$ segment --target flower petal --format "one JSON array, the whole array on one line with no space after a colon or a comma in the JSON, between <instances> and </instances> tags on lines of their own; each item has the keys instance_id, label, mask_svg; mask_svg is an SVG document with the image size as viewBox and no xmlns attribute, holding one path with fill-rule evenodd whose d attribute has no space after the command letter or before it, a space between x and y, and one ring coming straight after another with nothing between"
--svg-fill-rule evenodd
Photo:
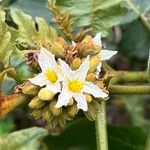
<instances>
[{"instance_id":1,"label":"flower petal","mask_svg":"<svg viewBox=\"0 0 150 150\"><path fill-rule=\"evenodd\" d=\"M42 70L43 71L44 71L50 68L50 69L55 70L57 68L57 64L55 59L55 55L53 54L49 51L42 47L40 51L40 53L38 57L38 61L40 66Z\"/></svg>"},{"instance_id":2,"label":"flower petal","mask_svg":"<svg viewBox=\"0 0 150 150\"><path fill-rule=\"evenodd\" d=\"M46 88L50 90L55 93L61 92L61 85L59 81L54 84L52 84L48 82L46 84Z\"/></svg>"},{"instance_id":3,"label":"flower petal","mask_svg":"<svg viewBox=\"0 0 150 150\"><path fill-rule=\"evenodd\" d=\"M80 66L78 70L77 68L76 72L75 70L76 78L81 80L84 81L88 72L90 63L89 62L89 56L86 57L86 58Z\"/></svg>"},{"instance_id":4,"label":"flower petal","mask_svg":"<svg viewBox=\"0 0 150 150\"><path fill-rule=\"evenodd\" d=\"M81 93L76 93L78 94L74 94L73 97L77 103L77 107L78 109L82 109L83 111L87 111L87 107L88 108L85 95L84 95Z\"/></svg>"},{"instance_id":5,"label":"flower petal","mask_svg":"<svg viewBox=\"0 0 150 150\"><path fill-rule=\"evenodd\" d=\"M101 90L103 89L101 89L97 86L95 85L91 82L86 82L86 83L83 89L83 92L93 95L95 97L99 97L103 98L108 97L108 94L105 93Z\"/></svg>"},{"instance_id":6,"label":"flower petal","mask_svg":"<svg viewBox=\"0 0 150 150\"><path fill-rule=\"evenodd\" d=\"M70 79L75 76L75 71L72 71L68 64L64 61L60 59L59 60L61 66L61 70L65 78Z\"/></svg>"},{"instance_id":7,"label":"flower petal","mask_svg":"<svg viewBox=\"0 0 150 150\"><path fill-rule=\"evenodd\" d=\"M32 83L41 87L45 85L46 85L46 79L43 73L39 73L41 74L37 74L34 78L30 78L29 81Z\"/></svg>"},{"instance_id":8,"label":"flower petal","mask_svg":"<svg viewBox=\"0 0 150 150\"><path fill-rule=\"evenodd\" d=\"M65 89L64 87L63 89L58 97L58 100L55 107L58 108L62 107L63 106L67 106L69 102L69 101L72 97L72 93L67 91L66 87Z\"/></svg>"},{"instance_id":9,"label":"flower petal","mask_svg":"<svg viewBox=\"0 0 150 150\"><path fill-rule=\"evenodd\" d=\"M72 40L72 44L75 48L76 44L74 41L73 42Z\"/></svg>"},{"instance_id":10,"label":"flower petal","mask_svg":"<svg viewBox=\"0 0 150 150\"><path fill-rule=\"evenodd\" d=\"M117 54L117 51L106 50L102 50L100 53L100 57L101 61L108 60L114 55Z\"/></svg>"},{"instance_id":11,"label":"flower petal","mask_svg":"<svg viewBox=\"0 0 150 150\"><path fill-rule=\"evenodd\" d=\"M102 62L100 62L96 69L95 75L96 73L96 78L98 79L99 74L101 71L102 66Z\"/></svg>"},{"instance_id":12,"label":"flower petal","mask_svg":"<svg viewBox=\"0 0 150 150\"><path fill-rule=\"evenodd\" d=\"M94 44L95 44L101 47L102 46L101 37L101 33L97 33L93 39Z\"/></svg>"}]
</instances>

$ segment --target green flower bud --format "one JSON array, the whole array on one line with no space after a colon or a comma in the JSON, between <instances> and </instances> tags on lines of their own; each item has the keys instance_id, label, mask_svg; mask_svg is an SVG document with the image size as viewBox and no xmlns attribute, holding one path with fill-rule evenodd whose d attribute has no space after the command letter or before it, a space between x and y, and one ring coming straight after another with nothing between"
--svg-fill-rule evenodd
<instances>
[{"instance_id":1,"label":"green flower bud","mask_svg":"<svg viewBox=\"0 0 150 150\"><path fill-rule=\"evenodd\" d=\"M36 86L29 82L26 83L28 84L25 84L22 88L22 93L26 95L37 95L38 91L39 91L39 87Z\"/></svg>"},{"instance_id":2,"label":"green flower bud","mask_svg":"<svg viewBox=\"0 0 150 150\"><path fill-rule=\"evenodd\" d=\"M97 112L100 107L100 104L94 100L88 105L88 110L85 112L84 113L87 118L92 121L96 119Z\"/></svg>"},{"instance_id":3,"label":"green flower bud","mask_svg":"<svg viewBox=\"0 0 150 150\"><path fill-rule=\"evenodd\" d=\"M89 104L92 100L92 96L90 94L84 93L84 94L86 98L86 100Z\"/></svg>"},{"instance_id":4,"label":"green flower bud","mask_svg":"<svg viewBox=\"0 0 150 150\"><path fill-rule=\"evenodd\" d=\"M50 116L50 112L48 110L44 112L43 111L42 117L44 120L49 121Z\"/></svg>"},{"instance_id":5,"label":"green flower bud","mask_svg":"<svg viewBox=\"0 0 150 150\"><path fill-rule=\"evenodd\" d=\"M34 49L36 49L36 47L34 43L29 41L29 40L21 38L17 38L19 39L16 39L16 47L21 50Z\"/></svg>"},{"instance_id":6,"label":"green flower bud","mask_svg":"<svg viewBox=\"0 0 150 150\"><path fill-rule=\"evenodd\" d=\"M33 115L35 119L36 119L40 118L42 114L42 110L40 109L36 109L38 110L35 110L30 114Z\"/></svg>"},{"instance_id":7,"label":"green flower bud","mask_svg":"<svg viewBox=\"0 0 150 150\"><path fill-rule=\"evenodd\" d=\"M50 122L52 118L53 120L53 115L52 114L49 110L49 105L45 106L42 110L43 114L42 112L42 116L43 120L49 121Z\"/></svg>"},{"instance_id":8,"label":"green flower bud","mask_svg":"<svg viewBox=\"0 0 150 150\"><path fill-rule=\"evenodd\" d=\"M96 79L96 75L94 73L90 73L86 76L86 80L92 82L94 82Z\"/></svg>"},{"instance_id":9,"label":"green flower bud","mask_svg":"<svg viewBox=\"0 0 150 150\"><path fill-rule=\"evenodd\" d=\"M71 69L75 70L79 68L81 64L81 59L77 57L78 58L75 58L71 64L70 68L71 66Z\"/></svg>"},{"instance_id":10,"label":"green flower bud","mask_svg":"<svg viewBox=\"0 0 150 150\"><path fill-rule=\"evenodd\" d=\"M59 116L62 112L62 108L58 108L54 107L56 106L56 101L52 101L50 104L49 108L53 115L55 116Z\"/></svg>"},{"instance_id":11,"label":"green flower bud","mask_svg":"<svg viewBox=\"0 0 150 150\"><path fill-rule=\"evenodd\" d=\"M52 44L50 50L53 54L56 54L54 55L58 58L64 58L66 55L66 51L60 42L55 42L53 43Z\"/></svg>"},{"instance_id":12,"label":"green flower bud","mask_svg":"<svg viewBox=\"0 0 150 150\"><path fill-rule=\"evenodd\" d=\"M72 117L73 117L77 114L79 110L77 109L77 105L75 104L71 106L68 110L68 115Z\"/></svg>"},{"instance_id":13,"label":"green flower bud","mask_svg":"<svg viewBox=\"0 0 150 150\"><path fill-rule=\"evenodd\" d=\"M41 89L38 94L38 96L41 100L45 101L49 101L53 99L55 95L55 93L51 92L49 89L45 88L41 88Z\"/></svg>"},{"instance_id":14,"label":"green flower bud","mask_svg":"<svg viewBox=\"0 0 150 150\"><path fill-rule=\"evenodd\" d=\"M46 103L45 102L40 100L40 98L36 96L36 97L33 98L29 104L28 104L30 108L34 109L38 109L43 107Z\"/></svg>"},{"instance_id":15,"label":"green flower bud","mask_svg":"<svg viewBox=\"0 0 150 150\"><path fill-rule=\"evenodd\" d=\"M72 97L69 101L68 105L70 106L73 105L74 101L74 99Z\"/></svg>"},{"instance_id":16,"label":"green flower bud","mask_svg":"<svg viewBox=\"0 0 150 150\"><path fill-rule=\"evenodd\" d=\"M79 54L84 57L85 57L89 55L93 56L97 54L101 51L101 47L97 45L94 44L93 39L91 36L86 36L81 43L80 48Z\"/></svg>"},{"instance_id":17,"label":"green flower bud","mask_svg":"<svg viewBox=\"0 0 150 150\"><path fill-rule=\"evenodd\" d=\"M93 56L90 60L90 67L89 72L94 72L96 69L100 61L100 59L99 55L95 55L97 56Z\"/></svg>"},{"instance_id":18,"label":"green flower bud","mask_svg":"<svg viewBox=\"0 0 150 150\"><path fill-rule=\"evenodd\" d=\"M95 84L95 86L96 84L99 88L104 89L104 83L101 81L96 81Z\"/></svg>"}]
</instances>

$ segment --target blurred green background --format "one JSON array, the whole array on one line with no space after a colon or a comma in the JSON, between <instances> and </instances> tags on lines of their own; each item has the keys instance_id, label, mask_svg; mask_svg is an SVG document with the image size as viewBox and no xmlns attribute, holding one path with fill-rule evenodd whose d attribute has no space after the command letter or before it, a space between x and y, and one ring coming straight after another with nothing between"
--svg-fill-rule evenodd
<instances>
[{"instance_id":1,"label":"blurred green background","mask_svg":"<svg viewBox=\"0 0 150 150\"><path fill-rule=\"evenodd\" d=\"M110 150L150 150L150 141L149 137L150 123L150 96L139 96L134 95L130 96L111 96L109 101L107 101L107 110L108 132L108 141ZM139 18L137 18L130 22L113 28L112 35L108 38L103 39L107 46L107 49L113 49L118 51L118 55L114 57L108 62L117 70L146 70L149 50L150 48L150 33L145 27ZM96 149L95 131L94 122L91 122L85 119L82 114L78 116L78 119L69 124L60 135L54 136L50 135L45 138L45 144L48 149L53 150L92 150ZM40 120L35 120L30 116L28 111L25 106L21 106L12 112L4 119L0 119L0 136L3 136L14 131L34 126L42 126L43 122ZM34 17L39 16L44 17L50 24L52 21L52 14L47 7L46 0L0 0L0 5L4 10L9 11L9 9L20 9L26 13ZM148 12L147 15L150 20L150 12ZM11 85L11 81L7 84ZM145 8L142 4L141 7ZM139 2L140 0L135 2Z\"/></svg>"}]
</instances>

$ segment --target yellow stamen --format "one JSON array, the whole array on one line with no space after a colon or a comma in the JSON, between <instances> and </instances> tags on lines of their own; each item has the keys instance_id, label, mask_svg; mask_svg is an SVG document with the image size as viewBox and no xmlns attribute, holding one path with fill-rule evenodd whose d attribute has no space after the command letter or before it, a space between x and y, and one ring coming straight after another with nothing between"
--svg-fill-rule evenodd
<instances>
[{"instance_id":1,"label":"yellow stamen","mask_svg":"<svg viewBox=\"0 0 150 150\"><path fill-rule=\"evenodd\" d=\"M83 88L84 84L83 82L76 80L72 80L74 81L69 81L68 84L68 89L73 92L78 92Z\"/></svg>"},{"instance_id":2,"label":"yellow stamen","mask_svg":"<svg viewBox=\"0 0 150 150\"><path fill-rule=\"evenodd\" d=\"M56 82L58 78L56 74L56 72L55 72L50 69L48 69L47 71L46 69L45 75L50 82L55 83Z\"/></svg>"}]
</instances>

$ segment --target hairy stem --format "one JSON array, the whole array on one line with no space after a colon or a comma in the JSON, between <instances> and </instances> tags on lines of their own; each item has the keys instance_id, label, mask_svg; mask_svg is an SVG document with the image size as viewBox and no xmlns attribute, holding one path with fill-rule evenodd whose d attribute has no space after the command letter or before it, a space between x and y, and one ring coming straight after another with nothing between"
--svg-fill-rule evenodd
<instances>
[{"instance_id":1,"label":"hairy stem","mask_svg":"<svg viewBox=\"0 0 150 150\"><path fill-rule=\"evenodd\" d=\"M122 82L126 82L124 83L131 82L129 83L134 82L143 83L148 82L148 78L147 73L146 71L114 71L110 73L114 75L114 76L111 81L110 83L112 84L116 84Z\"/></svg>"},{"instance_id":2,"label":"hairy stem","mask_svg":"<svg viewBox=\"0 0 150 150\"><path fill-rule=\"evenodd\" d=\"M105 128L107 128L106 124L107 126L106 119L106 113L105 106L105 102L104 100L101 104L99 111L98 111L95 123L96 133L97 149L98 150L108 150L107 134L107 129Z\"/></svg>"},{"instance_id":3,"label":"hairy stem","mask_svg":"<svg viewBox=\"0 0 150 150\"><path fill-rule=\"evenodd\" d=\"M150 85L148 84L148 80L147 73L145 72L139 72L123 71L115 71L113 72L114 76L113 78L112 78L108 87L109 92L112 94L120 94L118 95L127 94L150 94Z\"/></svg>"},{"instance_id":4,"label":"hairy stem","mask_svg":"<svg viewBox=\"0 0 150 150\"><path fill-rule=\"evenodd\" d=\"M131 95L135 94L139 95L137 94L150 94L150 86L146 85L148 86L144 85L143 86L137 85L130 86L126 85L128 86L124 85L125 86L119 85L109 85L108 89L110 93L110 94L121 95L130 95L131 93Z\"/></svg>"}]
</instances>

